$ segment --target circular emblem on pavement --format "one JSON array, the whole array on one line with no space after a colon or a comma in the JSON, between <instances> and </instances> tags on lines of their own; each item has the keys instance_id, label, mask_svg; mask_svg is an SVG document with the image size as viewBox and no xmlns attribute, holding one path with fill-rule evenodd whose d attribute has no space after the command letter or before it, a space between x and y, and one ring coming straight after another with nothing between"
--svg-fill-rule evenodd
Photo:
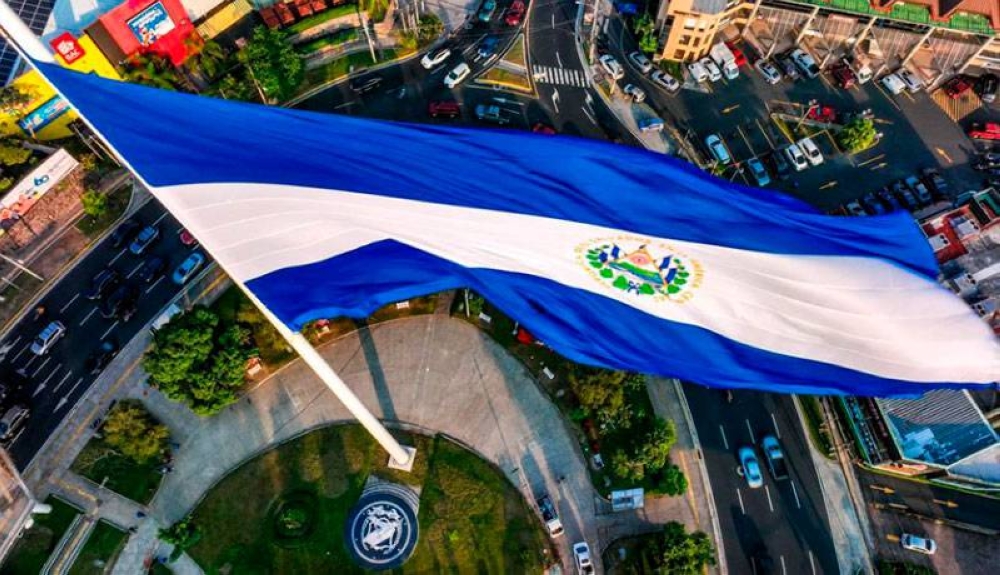
<instances>
[{"instance_id":1,"label":"circular emblem on pavement","mask_svg":"<svg viewBox=\"0 0 1000 575\"><path fill-rule=\"evenodd\" d=\"M700 285L703 275L701 265L695 260L679 252L668 244L646 238L626 236L593 240L577 247L579 263L596 279L609 288L645 297L681 303L693 298L695 289Z\"/></svg>"},{"instance_id":2,"label":"circular emblem on pavement","mask_svg":"<svg viewBox=\"0 0 1000 575\"><path fill-rule=\"evenodd\" d=\"M349 513L345 532L346 544L358 565L366 569L379 570L396 568L403 564L413 552L418 538L418 526L415 513L410 503L393 493L375 492L363 496Z\"/></svg>"}]
</instances>

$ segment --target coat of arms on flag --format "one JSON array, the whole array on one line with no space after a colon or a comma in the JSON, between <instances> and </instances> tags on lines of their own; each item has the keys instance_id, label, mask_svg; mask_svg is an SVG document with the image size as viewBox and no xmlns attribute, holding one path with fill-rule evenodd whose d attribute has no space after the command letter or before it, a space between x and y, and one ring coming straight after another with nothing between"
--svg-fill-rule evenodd
<instances>
[{"instance_id":1,"label":"coat of arms on flag","mask_svg":"<svg viewBox=\"0 0 1000 575\"><path fill-rule=\"evenodd\" d=\"M682 303L691 299L694 295L693 291L701 282L703 275L701 265L695 260L683 256L667 244L637 237L617 237L589 242L580 246L577 251L582 255L581 260L591 275L604 284L624 292Z\"/></svg>"}]
</instances>

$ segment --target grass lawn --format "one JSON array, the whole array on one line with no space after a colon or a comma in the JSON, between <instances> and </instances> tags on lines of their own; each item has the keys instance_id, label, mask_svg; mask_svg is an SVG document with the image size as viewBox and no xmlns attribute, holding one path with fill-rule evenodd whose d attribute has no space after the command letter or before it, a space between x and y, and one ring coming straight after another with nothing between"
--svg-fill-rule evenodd
<instances>
[{"instance_id":1,"label":"grass lawn","mask_svg":"<svg viewBox=\"0 0 1000 575\"><path fill-rule=\"evenodd\" d=\"M808 425L808 433L814 447L825 457L829 459L835 459L829 455L832 450L832 445L828 433L820 427L825 423L821 406L817 397L805 395L800 395L798 398L801 404L804 416Z\"/></svg>"},{"instance_id":2,"label":"grass lawn","mask_svg":"<svg viewBox=\"0 0 1000 575\"><path fill-rule=\"evenodd\" d=\"M126 538L126 533L103 521L99 521L93 528L87 540L69 571L69 575L103 575L107 566L112 565L114 560L124 545Z\"/></svg>"},{"instance_id":3,"label":"grass lawn","mask_svg":"<svg viewBox=\"0 0 1000 575\"><path fill-rule=\"evenodd\" d=\"M290 34L300 33L313 27L327 22L333 19L352 14L357 12L356 4L351 3L336 7L321 13L310 16L288 27L287 30Z\"/></svg>"},{"instance_id":4,"label":"grass lawn","mask_svg":"<svg viewBox=\"0 0 1000 575\"><path fill-rule=\"evenodd\" d=\"M385 49L378 52L378 62L373 61L368 50L352 53L328 62L318 67L306 70L305 80L299 92L303 93L315 87L338 79L349 74L352 70L357 71L370 67L378 63L382 63L404 57L414 52L416 50L390 49Z\"/></svg>"},{"instance_id":5,"label":"grass lawn","mask_svg":"<svg viewBox=\"0 0 1000 575\"><path fill-rule=\"evenodd\" d=\"M71 470L99 484L103 483L105 487L133 501L144 504L150 501L158 488L163 476L155 470L160 464L156 459L146 464L139 464L115 451L102 440L95 437L90 440L73 463Z\"/></svg>"},{"instance_id":6,"label":"grass lawn","mask_svg":"<svg viewBox=\"0 0 1000 575\"><path fill-rule=\"evenodd\" d=\"M241 466L215 486L192 514L205 536L189 552L207 574L291 574L362 573L351 564L343 542L343 528L348 510L357 500L369 474L421 486L420 539L414 555L397 573L540 573L543 549L548 545L541 526L517 490L495 469L475 455L443 439L409 435L403 442L417 446L418 458L412 473L393 472L385 467L386 455L359 425L324 427L280 446ZM299 540L277 544L272 513L284 496L310 497L318 514L310 534Z\"/></svg>"},{"instance_id":7,"label":"grass lawn","mask_svg":"<svg viewBox=\"0 0 1000 575\"><path fill-rule=\"evenodd\" d=\"M527 67L525 55L525 49L523 36L519 35L515 40L510 48L503 57L502 59L512 63L523 67Z\"/></svg>"},{"instance_id":8,"label":"grass lawn","mask_svg":"<svg viewBox=\"0 0 1000 575\"><path fill-rule=\"evenodd\" d=\"M33 575L40 573L44 564L75 518L80 514L79 510L60 500L50 496L44 502L52 506L52 513L34 515L34 526L24 532L0 568L0 575Z\"/></svg>"},{"instance_id":9,"label":"grass lawn","mask_svg":"<svg viewBox=\"0 0 1000 575\"><path fill-rule=\"evenodd\" d=\"M77 222L76 227L82 232L91 238L99 236L103 232L122 215L128 205L132 191L132 185L125 185L111 191L107 194L108 202L108 208L104 214L98 218L94 218L85 215Z\"/></svg>"},{"instance_id":10,"label":"grass lawn","mask_svg":"<svg viewBox=\"0 0 1000 575\"><path fill-rule=\"evenodd\" d=\"M337 30L331 34L323 36L295 46L295 50L301 54L310 54L328 46L333 46L357 40L359 37L358 29L352 28Z\"/></svg>"},{"instance_id":11,"label":"grass lawn","mask_svg":"<svg viewBox=\"0 0 1000 575\"><path fill-rule=\"evenodd\" d=\"M531 91L531 86L527 77L495 67L479 78L480 82L490 83L491 82L498 83L525 91Z\"/></svg>"}]
</instances>

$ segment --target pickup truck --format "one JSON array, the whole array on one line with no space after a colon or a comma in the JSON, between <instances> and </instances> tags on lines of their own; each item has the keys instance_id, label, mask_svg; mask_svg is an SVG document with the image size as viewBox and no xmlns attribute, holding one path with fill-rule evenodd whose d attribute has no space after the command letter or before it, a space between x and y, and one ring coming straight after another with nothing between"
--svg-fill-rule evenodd
<instances>
[{"instance_id":1,"label":"pickup truck","mask_svg":"<svg viewBox=\"0 0 1000 575\"><path fill-rule=\"evenodd\" d=\"M768 435L763 437L761 444L769 468L773 477L776 481L781 480L788 479L789 475L785 457L778 441L774 436Z\"/></svg>"},{"instance_id":2,"label":"pickup truck","mask_svg":"<svg viewBox=\"0 0 1000 575\"><path fill-rule=\"evenodd\" d=\"M536 500L540 512L547 528L551 536L556 537L562 535L564 531L561 521L558 516L552 501L548 495L543 495Z\"/></svg>"}]
</instances>

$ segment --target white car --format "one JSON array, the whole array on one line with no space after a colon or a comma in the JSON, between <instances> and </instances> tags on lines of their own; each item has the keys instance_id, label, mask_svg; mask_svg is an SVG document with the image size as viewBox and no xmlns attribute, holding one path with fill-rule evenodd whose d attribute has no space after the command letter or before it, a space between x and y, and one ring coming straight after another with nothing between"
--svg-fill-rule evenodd
<instances>
[{"instance_id":1,"label":"white car","mask_svg":"<svg viewBox=\"0 0 1000 575\"><path fill-rule=\"evenodd\" d=\"M815 143L808 137L804 137L797 142L796 144L800 150L804 153L810 164L817 166L823 163L824 157Z\"/></svg>"},{"instance_id":2,"label":"white car","mask_svg":"<svg viewBox=\"0 0 1000 575\"><path fill-rule=\"evenodd\" d=\"M809 78L816 78L820 73L820 69L815 60L810 54L801 49L795 49L790 54L792 59L802 72Z\"/></svg>"},{"instance_id":3,"label":"white car","mask_svg":"<svg viewBox=\"0 0 1000 575\"><path fill-rule=\"evenodd\" d=\"M845 206L846 211L852 216L860 217L861 216L867 216L867 213L859 201L855 200L855 201L848 202Z\"/></svg>"},{"instance_id":4,"label":"white car","mask_svg":"<svg viewBox=\"0 0 1000 575\"><path fill-rule=\"evenodd\" d=\"M722 78L722 74L720 69L716 63L706 56L700 62L707 72L709 80L714 83L720 81Z\"/></svg>"},{"instance_id":5,"label":"white car","mask_svg":"<svg viewBox=\"0 0 1000 575\"><path fill-rule=\"evenodd\" d=\"M796 144L792 143L786 148L784 150L786 157L796 171L802 171L809 167L805 156Z\"/></svg>"},{"instance_id":6,"label":"white car","mask_svg":"<svg viewBox=\"0 0 1000 575\"><path fill-rule=\"evenodd\" d=\"M768 84L777 84L782 78L781 74L775 65L768 60L762 59L756 62L754 66L763 77Z\"/></svg>"},{"instance_id":7,"label":"white car","mask_svg":"<svg viewBox=\"0 0 1000 575\"><path fill-rule=\"evenodd\" d=\"M599 58L599 63L606 73L616 80L620 79L624 77L624 71L619 62L610 54L605 54Z\"/></svg>"},{"instance_id":8,"label":"white car","mask_svg":"<svg viewBox=\"0 0 1000 575\"><path fill-rule=\"evenodd\" d=\"M640 88L632 84L627 84L623 89L624 94L631 97L634 102L639 103L643 102L645 100L646 96L645 92Z\"/></svg>"},{"instance_id":9,"label":"white car","mask_svg":"<svg viewBox=\"0 0 1000 575\"><path fill-rule=\"evenodd\" d=\"M444 81L444 85L450 89L454 88L468 77L471 72L471 69L466 62L461 62L451 70L445 78Z\"/></svg>"},{"instance_id":10,"label":"white car","mask_svg":"<svg viewBox=\"0 0 1000 575\"><path fill-rule=\"evenodd\" d=\"M30 346L30 351L37 356L45 355L52 347L52 346L64 336L66 332L66 328L62 322L58 321L52 321L43 329L35 339Z\"/></svg>"},{"instance_id":11,"label":"white car","mask_svg":"<svg viewBox=\"0 0 1000 575\"><path fill-rule=\"evenodd\" d=\"M895 73L905 85L910 92L916 92L921 90L924 85L923 81L913 72L910 69L902 68Z\"/></svg>"},{"instance_id":12,"label":"white car","mask_svg":"<svg viewBox=\"0 0 1000 575\"><path fill-rule=\"evenodd\" d=\"M646 74L650 72L653 66L652 63L645 55L638 51L628 54L628 59L638 68L641 73Z\"/></svg>"},{"instance_id":13,"label":"white car","mask_svg":"<svg viewBox=\"0 0 1000 575\"><path fill-rule=\"evenodd\" d=\"M588 544L582 541L573 544L572 548L578 575L593 575L595 571Z\"/></svg>"},{"instance_id":14,"label":"white car","mask_svg":"<svg viewBox=\"0 0 1000 575\"><path fill-rule=\"evenodd\" d=\"M731 155L719 135L715 134L710 134L705 141L706 145L714 157L722 164L730 164L732 161Z\"/></svg>"},{"instance_id":15,"label":"white car","mask_svg":"<svg viewBox=\"0 0 1000 575\"><path fill-rule=\"evenodd\" d=\"M892 73L881 78L880 82L886 90L888 90L891 94L896 95L906 91L906 85L897 74Z\"/></svg>"},{"instance_id":16,"label":"white car","mask_svg":"<svg viewBox=\"0 0 1000 575\"><path fill-rule=\"evenodd\" d=\"M688 64L688 70L695 82L700 83L708 80L708 72L702 64L696 61Z\"/></svg>"},{"instance_id":17,"label":"white car","mask_svg":"<svg viewBox=\"0 0 1000 575\"><path fill-rule=\"evenodd\" d=\"M669 93L673 94L679 91L681 87L680 83L672 76L662 71L653 71L650 77L651 81L658 86L664 89Z\"/></svg>"},{"instance_id":18,"label":"white car","mask_svg":"<svg viewBox=\"0 0 1000 575\"><path fill-rule=\"evenodd\" d=\"M450 48L440 48L439 49L428 53L421 59L421 65L426 69L431 69L443 63L451 54Z\"/></svg>"},{"instance_id":19,"label":"white car","mask_svg":"<svg viewBox=\"0 0 1000 575\"><path fill-rule=\"evenodd\" d=\"M936 552L937 546L934 540L911 534L905 534L905 532L900 539L902 547L909 550L928 555L932 555Z\"/></svg>"}]
</instances>

